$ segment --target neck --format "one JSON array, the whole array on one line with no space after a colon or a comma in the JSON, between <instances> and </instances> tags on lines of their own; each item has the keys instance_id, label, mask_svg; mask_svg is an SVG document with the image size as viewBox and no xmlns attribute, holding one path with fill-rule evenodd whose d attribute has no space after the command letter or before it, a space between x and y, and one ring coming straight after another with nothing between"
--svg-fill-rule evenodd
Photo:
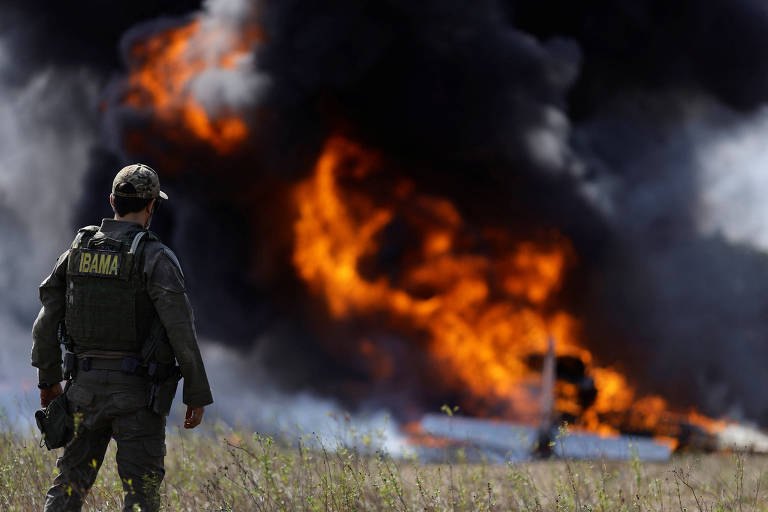
<instances>
[{"instance_id":1,"label":"neck","mask_svg":"<svg viewBox=\"0 0 768 512\"><path fill-rule=\"evenodd\" d=\"M146 227L146 223L147 219L143 212L134 212L126 214L125 216L120 216L117 214L114 215L114 220L129 222L135 222L140 224L144 227Z\"/></svg>"}]
</instances>

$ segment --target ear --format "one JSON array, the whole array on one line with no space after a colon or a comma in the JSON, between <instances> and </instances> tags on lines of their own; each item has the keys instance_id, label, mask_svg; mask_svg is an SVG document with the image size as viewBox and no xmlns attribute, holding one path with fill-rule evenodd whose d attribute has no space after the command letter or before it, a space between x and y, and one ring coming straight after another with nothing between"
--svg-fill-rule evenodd
<instances>
[{"instance_id":1,"label":"ear","mask_svg":"<svg viewBox=\"0 0 768 512\"><path fill-rule=\"evenodd\" d=\"M152 211L156 201L157 201L157 199L153 199L146 205L145 210L147 214L151 214Z\"/></svg>"},{"instance_id":2,"label":"ear","mask_svg":"<svg viewBox=\"0 0 768 512\"><path fill-rule=\"evenodd\" d=\"M114 201L114 194L110 194L109 199L110 204L114 211L115 206Z\"/></svg>"}]
</instances>

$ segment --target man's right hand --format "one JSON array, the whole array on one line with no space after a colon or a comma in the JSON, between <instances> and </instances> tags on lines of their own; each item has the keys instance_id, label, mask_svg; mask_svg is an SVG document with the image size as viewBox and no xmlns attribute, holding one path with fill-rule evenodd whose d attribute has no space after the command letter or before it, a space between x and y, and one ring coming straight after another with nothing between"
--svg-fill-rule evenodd
<instances>
[{"instance_id":1,"label":"man's right hand","mask_svg":"<svg viewBox=\"0 0 768 512\"><path fill-rule=\"evenodd\" d=\"M43 408L47 407L55 398L62 394L63 390L62 389L61 383L56 383L56 384L47 388L40 389L40 403Z\"/></svg>"},{"instance_id":2,"label":"man's right hand","mask_svg":"<svg viewBox=\"0 0 768 512\"><path fill-rule=\"evenodd\" d=\"M184 428L187 429L193 429L201 423L203 417L204 411L204 407L192 407L188 406L185 417Z\"/></svg>"}]
</instances>

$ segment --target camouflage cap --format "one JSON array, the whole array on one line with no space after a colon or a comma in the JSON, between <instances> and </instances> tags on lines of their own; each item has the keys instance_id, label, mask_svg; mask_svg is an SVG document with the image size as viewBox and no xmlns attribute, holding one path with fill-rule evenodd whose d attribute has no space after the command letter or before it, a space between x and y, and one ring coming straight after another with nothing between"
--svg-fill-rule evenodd
<instances>
[{"instance_id":1,"label":"camouflage cap","mask_svg":"<svg viewBox=\"0 0 768 512\"><path fill-rule=\"evenodd\" d=\"M160 190L159 178L157 172L150 167L144 164L132 164L121 169L117 174L114 179L112 187L112 193L117 196L149 199L159 197L164 200L168 199L167 194ZM136 192L132 193L117 192L116 189L121 183L128 183L132 185Z\"/></svg>"}]
</instances>

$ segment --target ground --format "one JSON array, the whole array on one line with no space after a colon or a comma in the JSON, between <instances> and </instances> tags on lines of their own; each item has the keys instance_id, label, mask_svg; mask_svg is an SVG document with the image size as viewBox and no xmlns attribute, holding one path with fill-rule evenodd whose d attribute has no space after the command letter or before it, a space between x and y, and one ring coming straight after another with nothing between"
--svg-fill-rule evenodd
<instances>
[{"instance_id":1,"label":"ground","mask_svg":"<svg viewBox=\"0 0 768 512\"><path fill-rule=\"evenodd\" d=\"M243 430L236 431L219 426L205 432L170 430L168 438L167 475L163 484L163 510L174 511L371 510L395 510L602 511L768 511L768 457L738 453L702 454L679 454L666 463L547 460L513 464L469 462L465 453L445 453L444 463L423 462L414 457L394 458L378 449L376 437L353 434L343 441L353 440L358 449L338 448L336 441L322 441L310 435L282 441ZM2 429L0 449L0 509L7 511L42 510L44 493L53 477L57 452L40 448L34 432L17 433L7 425ZM84 511L119 511L122 501L122 489L115 469L113 443Z\"/></svg>"}]
</instances>

